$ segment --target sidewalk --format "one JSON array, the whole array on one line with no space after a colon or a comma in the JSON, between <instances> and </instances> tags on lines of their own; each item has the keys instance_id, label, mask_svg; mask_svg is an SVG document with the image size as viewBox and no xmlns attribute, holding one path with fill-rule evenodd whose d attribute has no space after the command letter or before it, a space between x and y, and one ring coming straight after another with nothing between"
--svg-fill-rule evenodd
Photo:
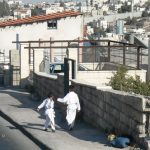
<instances>
[{"instance_id":1,"label":"sidewalk","mask_svg":"<svg viewBox=\"0 0 150 150\"><path fill-rule=\"evenodd\" d=\"M65 119L61 117L61 113L56 108L56 119L55 117L56 125L56 132L54 133L49 130L47 132L43 131L44 118L43 111L39 113L35 110L37 107L41 102L37 101L33 101L30 96L30 94L22 90L8 89L0 88L0 115L4 117L6 119L13 123L27 136L40 146L42 150L50 149L57 150L110 150L117 149L106 145L107 143L107 138L104 132L98 130L94 128L80 120L77 120L75 127L73 131L67 131ZM125 149L129 149L129 147Z\"/></svg>"}]
</instances>

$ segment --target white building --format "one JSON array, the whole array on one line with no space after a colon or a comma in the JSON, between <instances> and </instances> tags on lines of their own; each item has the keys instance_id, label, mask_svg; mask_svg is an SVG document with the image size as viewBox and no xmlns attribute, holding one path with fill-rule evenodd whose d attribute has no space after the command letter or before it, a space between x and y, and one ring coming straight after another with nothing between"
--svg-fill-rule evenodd
<instances>
[{"instance_id":1,"label":"white building","mask_svg":"<svg viewBox=\"0 0 150 150\"><path fill-rule=\"evenodd\" d=\"M50 8L45 8L46 12L46 14L49 14L59 12L63 12L64 11L64 7L48 7Z\"/></svg>"},{"instance_id":2,"label":"white building","mask_svg":"<svg viewBox=\"0 0 150 150\"><path fill-rule=\"evenodd\" d=\"M18 5L22 4L22 0L8 0L8 4L9 6L17 4Z\"/></svg>"},{"instance_id":3,"label":"white building","mask_svg":"<svg viewBox=\"0 0 150 150\"><path fill-rule=\"evenodd\" d=\"M66 49L53 49L47 48L34 49L34 50L31 55L31 50L33 51L33 49L24 49L29 46L29 43L22 43L19 45L11 43L17 39L19 39L19 41L35 41L50 40L50 38L53 40L74 40L79 38L83 38L83 17L82 13L78 12L74 12L70 11L70 12L55 13L53 14L36 16L27 18L10 21L2 22L0 22L0 49L3 50L3 49L7 51L7 54L12 50L11 52L15 55L20 54L20 58L18 60L15 65L20 66L21 71L20 72L21 86L25 86L26 82L31 70L38 71L40 70L41 65L44 61L45 56L44 52L48 52L50 53L46 56L50 56L47 62L47 68L49 65L49 61L54 62L56 58L62 61L64 56L62 56L62 54L66 56ZM13 61L17 58L14 56L15 57L11 57L11 61ZM48 46L42 43L37 45L40 46L38 45L44 46ZM77 58L73 58L77 55L73 55L72 59L76 59ZM71 55L69 50L69 52L69 58ZM20 50L14 50L18 48ZM35 46L34 44L30 46ZM34 58L32 54L33 54L34 53ZM45 66L45 63L42 65ZM70 51L73 52L75 51Z\"/></svg>"},{"instance_id":4,"label":"white building","mask_svg":"<svg viewBox=\"0 0 150 150\"><path fill-rule=\"evenodd\" d=\"M98 26L101 27L106 30L108 26L108 22L105 20L99 20L99 22Z\"/></svg>"},{"instance_id":5,"label":"white building","mask_svg":"<svg viewBox=\"0 0 150 150\"><path fill-rule=\"evenodd\" d=\"M39 39L48 40L51 38L50 37L55 40L73 40L83 36L83 17L82 13L78 12L74 12L70 11L71 12L67 12L57 13L53 14L36 16L22 19L6 21L7 22L0 22L0 49L6 49L4 50L8 51L11 49L16 49L16 45L12 43L12 41L16 41L16 37L17 33L19 36L19 40L22 41L38 40Z\"/></svg>"},{"instance_id":6,"label":"white building","mask_svg":"<svg viewBox=\"0 0 150 150\"><path fill-rule=\"evenodd\" d=\"M31 17L31 9L27 9L23 8L25 9L18 9L14 10L14 19L20 19L24 18Z\"/></svg>"}]
</instances>

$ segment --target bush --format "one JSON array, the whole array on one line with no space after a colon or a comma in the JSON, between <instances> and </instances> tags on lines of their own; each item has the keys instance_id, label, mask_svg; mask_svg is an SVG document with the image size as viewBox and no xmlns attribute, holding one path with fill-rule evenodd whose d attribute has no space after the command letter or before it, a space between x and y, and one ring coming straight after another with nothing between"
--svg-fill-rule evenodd
<instances>
[{"instance_id":1,"label":"bush","mask_svg":"<svg viewBox=\"0 0 150 150\"><path fill-rule=\"evenodd\" d=\"M132 76L128 76L127 73L127 68L125 66L121 66L114 75L110 80L109 85L112 86L113 89L118 90L129 92L133 92L134 93L143 95L148 96L150 96L150 82L146 83L147 82L142 82L139 76L136 75L134 79Z\"/></svg>"}]
</instances>

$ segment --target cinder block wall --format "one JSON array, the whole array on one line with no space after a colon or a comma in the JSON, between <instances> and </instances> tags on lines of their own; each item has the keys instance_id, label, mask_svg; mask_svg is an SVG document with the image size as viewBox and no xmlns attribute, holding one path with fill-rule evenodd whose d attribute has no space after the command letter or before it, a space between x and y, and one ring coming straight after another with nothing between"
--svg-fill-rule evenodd
<instances>
[{"instance_id":1,"label":"cinder block wall","mask_svg":"<svg viewBox=\"0 0 150 150\"><path fill-rule=\"evenodd\" d=\"M125 92L118 91L112 90L103 90L97 87L85 85L84 84L74 83L76 86L77 93L79 94L81 103L83 112L82 110L84 120L92 124L97 127L101 127L104 129L112 130L110 129L115 128L118 132L132 135L136 140L140 137L145 137L145 131L146 117L144 113L143 112L145 108L145 103L146 100L141 96L131 95Z\"/></svg>"},{"instance_id":2,"label":"cinder block wall","mask_svg":"<svg viewBox=\"0 0 150 150\"><path fill-rule=\"evenodd\" d=\"M80 99L82 110L83 119L91 124L96 127L110 130L114 127L118 132L132 135L136 140L140 137L145 137L145 131L146 117L143 111L145 108L145 99L141 96L131 95L124 92L117 91L113 90L102 90L101 88L90 85L85 85L87 84L80 83L74 80L75 81L72 81L76 88L76 92L78 93ZM44 97L47 93L49 91L53 92L56 96L61 97L63 97L64 86L63 85L63 76L58 75L57 77L50 76L43 73L39 73L34 75L34 84L36 92L39 93L40 96Z\"/></svg>"},{"instance_id":3,"label":"cinder block wall","mask_svg":"<svg viewBox=\"0 0 150 150\"><path fill-rule=\"evenodd\" d=\"M34 73L33 79L34 89L35 87L35 92L39 94L38 95L42 98L45 98L49 92L52 92L56 97L60 96L63 97L64 89L63 91L64 87L63 80L63 76L59 75L58 76L50 75L49 75L45 73L39 72L41 73Z\"/></svg>"}]
</instances>

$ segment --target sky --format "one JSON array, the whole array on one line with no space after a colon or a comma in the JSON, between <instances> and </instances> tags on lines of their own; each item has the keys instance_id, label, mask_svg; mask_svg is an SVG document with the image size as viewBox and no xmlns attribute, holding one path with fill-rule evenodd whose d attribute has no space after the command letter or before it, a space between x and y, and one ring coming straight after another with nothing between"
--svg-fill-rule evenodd
<instances>
[{"instance_id":1,"label":"sky","mask_svg":"<svg viewBox=\"0 0 150 150\"><path fill-rule=\"evenodd\" d=\"M59 0L22 0L23 3L31 3L44 2L42 1L47 2L48 2L61 1ZM80 0L71 0L74 1L82 1ZM68 0L65 0L66 1ZM63 1L63 0L62 0L62 1Z\"/></svg>"}]
</instances>

